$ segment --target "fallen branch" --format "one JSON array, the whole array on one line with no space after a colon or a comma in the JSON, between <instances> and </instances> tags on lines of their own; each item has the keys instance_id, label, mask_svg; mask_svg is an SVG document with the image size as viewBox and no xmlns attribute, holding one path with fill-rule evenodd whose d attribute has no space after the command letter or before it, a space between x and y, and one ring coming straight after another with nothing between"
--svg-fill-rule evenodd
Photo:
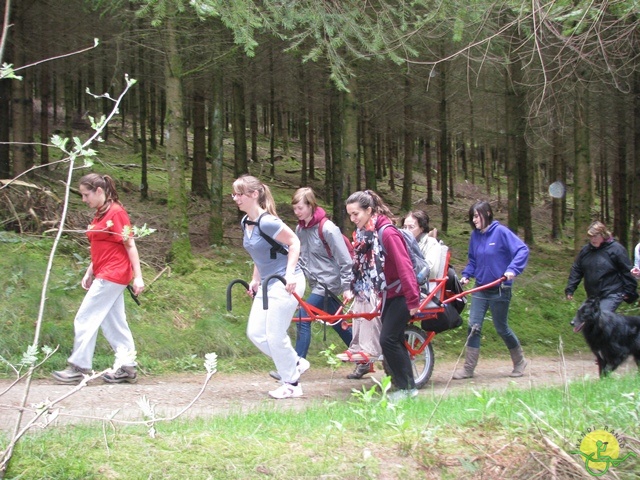
<instances>
[{"instance_id":1,"label":"fallen branch","mask_svg":"<svg viewBox=\"0 0 640 480\"><path fill-rule=\"evenodd\" d=\"M8 195L5 194L6 200L8 202L9 208L18 223L19 229L19 233L23 233L23 228L18 214L15 208Z\"/></svg>"},{"instance_id":2,"label":"fallen branch","mask_svg":"<svg viewBox=\"0 0 640 480\"><path fill-rule=\"evenodd\" d=\"M164 267L149 283L147 287L150 287L158 278L164 274L164 272L169 271L168 276L170 279L171 273L171 267L168 265Z\"/></svg>"},{"instance_id":3,"label":"fallen branch","mask_svg":"<svg viewBox=\"0 0 640 480\"><path fill-rule=\"evenodd\" d=\"M584 467L578 464L573 458L546 436L543 436L542 439L545 444L557 455L559 456L569 464L575 472L580 474L584 478L590 478L586 473Z\"/></svg>"}]
</instances>

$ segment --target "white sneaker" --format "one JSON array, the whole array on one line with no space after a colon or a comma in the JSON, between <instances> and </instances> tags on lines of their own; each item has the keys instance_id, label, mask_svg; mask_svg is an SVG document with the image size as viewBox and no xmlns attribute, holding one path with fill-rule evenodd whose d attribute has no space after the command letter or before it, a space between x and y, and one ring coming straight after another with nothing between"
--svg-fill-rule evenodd
<instances>
[{"instance_id":1,"label":"white sneaker","mask_svg":"<svg viewBox=\"0 0 640 480\"><path fill-rule=\"evenodd\" d=\"M303 396L303 392L300 384L294 386L293 384L283 383L280 387L275 390L268 392L270 396L276 399L280 399L295 398Z\"/></svg>"},{"instance_id":2,"label":"white sneaker","mask_svg":"<svg viewBox=\"0 0 640 480\"><path fill-rule=\"evenodd\" d=\"M310 362L304 358L300 357L297 364L297 370L299 374L300 375L301 375L307 371L310 367Z\"/></svg>"},{"instance_id":3,"label":"white sneaker","mask_svg":"<svg viewBox=\"0 0 640 480\"><path fill-rule=\"evenodd\" d=\"M388 402L394 404L392 403L397 403L404 400L416 397L418 394L418 390L414 388L409 390L397 390L392 392L387 395Z\"/></svg>"}]
</instances>

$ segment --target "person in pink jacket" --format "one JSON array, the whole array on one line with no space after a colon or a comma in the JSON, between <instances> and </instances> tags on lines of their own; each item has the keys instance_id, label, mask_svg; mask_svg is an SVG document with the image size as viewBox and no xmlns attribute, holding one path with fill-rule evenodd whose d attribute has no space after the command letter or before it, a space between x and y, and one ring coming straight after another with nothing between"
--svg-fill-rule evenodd
<instances>
[{"instance_id":1,"label":"person in pink jacket","mask_svg":"<svg viewBox=\"0 0 640 480\"><path fill-rule=\"evenodd\" d=\"M405 345L405 328L410 318L417 312L420 302L419 290L412 264L402 233L396 228L384 228L381 239L377 233L383 225L392 223L393 215L380 196L370 190L351 193L346 202L346 212L357 228L354 249L356 256L352 289L354 295L367 296L375 295L383 301L381 316L382 324L380 343L383 355L391 372L394 384L398 388L388 396L391 402L417 395L410 356ZM399 279L399 286L387 290L385 286L394 284Z\"/></svg>"}]
</instances>

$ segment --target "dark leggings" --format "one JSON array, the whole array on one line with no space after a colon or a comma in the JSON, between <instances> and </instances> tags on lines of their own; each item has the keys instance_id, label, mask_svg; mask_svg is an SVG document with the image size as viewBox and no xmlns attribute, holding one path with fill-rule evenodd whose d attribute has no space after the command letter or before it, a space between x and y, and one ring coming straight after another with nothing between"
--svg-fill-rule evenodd
<instances>
[{"instance_id":1,"label":"dark leggings","mask_svg":"<svg viewBox=\"0 0 640 480\"><path fill-rule=\"evenodd\" d=\"M397 297L386 300L381 316L382 326L380 337L380 342L384 358L391 372L394 384L400 389L415 389L415 384L410 357L405 345L405 329L410 318L410 314L404 297Z\"/></svg>"}]
</instances>

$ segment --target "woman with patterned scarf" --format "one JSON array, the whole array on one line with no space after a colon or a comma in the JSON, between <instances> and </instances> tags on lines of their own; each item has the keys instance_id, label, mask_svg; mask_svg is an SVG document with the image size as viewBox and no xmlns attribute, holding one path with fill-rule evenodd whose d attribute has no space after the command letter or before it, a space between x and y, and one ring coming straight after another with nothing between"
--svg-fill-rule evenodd
<instances>
[{"instance_id":1,"label":"woman with patterned scarf","mask_svg":"<svg viewBox=\"0 0 640 480\"><path fill-rule=\"evenodd\" d=\"M385 228L381 239L377 233L383 225L392 223L393 214L376 193L370 190L354 192L346 201L346 209L350 219L357 228L354 249L356 253L353 270L352 290L357 300L374 306L382 299L380 344L384 358L391 372L397 390L391 393L388 398L393 402L417 395L410 357L405 345L405 328L409 319L417 312L420 303L419 290L412 264L401 232L395 228ZM400 279L400 288L386 290L386 286ZM384 255L382 254L381 241L384 245ZM357 337L354 330L354 342Z\"/></svg>"},{"instance_id":2,"label":"woman with patterned scarf","mask_svg":"<svg viewBox=\"0 0 640 480\"><path fill-rule=\"evenodd\" d=\"M373 245L376 240L373 229L359 229L354 232L354 258L351 278L350 289L355 298L351 308L352 312L370 313L376 310L379 301L377 280L382 272L381 258L375 254ZM337 357L344 361L357 361L354 371L347 375L347 379L360 379L365 375L373 371L373 365L382 353L380 344L381 320L379 316L369 319L358 317L352 319L352 340L348 349ZM375 251L380 251L376 246Z\"/></svg>"}]
</instances>

